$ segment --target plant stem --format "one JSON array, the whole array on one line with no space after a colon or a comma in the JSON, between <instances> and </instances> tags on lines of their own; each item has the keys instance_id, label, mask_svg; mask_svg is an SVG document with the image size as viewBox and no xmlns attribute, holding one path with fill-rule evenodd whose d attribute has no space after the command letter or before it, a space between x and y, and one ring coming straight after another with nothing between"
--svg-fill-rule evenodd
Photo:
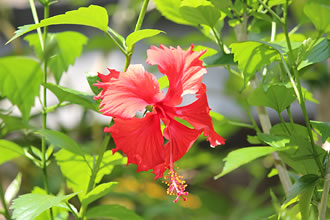
<instances>
[{"instance_id":1,"label":"plant stem","mask_svg":"<svg viewBox=\"0 0 330 220\"><path fill-rule=\"evenodd\" d=\"M0 197L2 205L4 209L4 211L3 215L5 216L6 220L11 220L10 213L9 215L9 210L7 204L5 200L4 193L1 182L0 183Z\"/></svg>"},{"instance_id":2,"label":"plant stem","mask_svg":"<svg viewBox=\"0 0 330 220\"><path fill-rule=\"evenodd\" d=\"M330 161L329 163L330 157L328 157L328 164L326 174L324 180L324 184L323 191L320 204L319 207L319 220L326 220L326 215L328 199L330 186Z\"/></svg>"},{"instance_id":3,"label":"plant stem","mask_svg":"<svg viewBox=\"0 0 330 220\"><path fill-rule=\"evenodd\" d=\"M36 9L34 2L34 0L29 0L29 2L32 13L35 24L38 24L39 22L39 21ZM44 44L42 36L42 33L40 28L37 28L37 32L39 37L39 40L41 45L41 49L44 50Z\"/></svg>"},{"instance_id":4,"label":"plant stem","mask_svg":"<svg viewBox=\"0 0 330 220\"><path fill-rule=\"evenodd\" d=\"M290 106L289 106L285 109L287 109L288 117L289 115L290 123L293 124L294 122L294 121L290 108Z\"/></svg>"},{"instance_id":5,"label":"plant stem","mask_svg":"<svg viewBox=\"0 0 330 220\"><path fill-rule=\"evenodd\" d=\"M287 16L288 0L287 0L285 5L284 12L284 19L283 28L287 44L289 50L288 55L289 59L289 63L291 64L295 78L297 85L297 89L299 94L298 99L301 109L303 113L308 133L311 143L313 154L314 159L317 165L322 176L326 175L325 174L322 164L318 155L312 131L312 129L307 112L304 97L302 92L302 88L300 80L299 72L297 70L296 64L293 55L292 48L288 32ZM290 82L295 86L295 82Z\"/></svg>"},{"instance_id":6,"label":"plant stem","mask_svg":"<svg viewBox=\"0 0 330 220\"><path fill-rule=\"evenodd\" d=\"M141 29L144 18L147 10L147 5L148 7L149 0L144 0L139 16L135 27L134 32L135 32ZM124 71L126 71L131 61L131 60L135 46L135 45L136 44L132 45L132 49L129 51L127 51L126 57L125 68L124 66Z\"/></svg>"}]
</instances>

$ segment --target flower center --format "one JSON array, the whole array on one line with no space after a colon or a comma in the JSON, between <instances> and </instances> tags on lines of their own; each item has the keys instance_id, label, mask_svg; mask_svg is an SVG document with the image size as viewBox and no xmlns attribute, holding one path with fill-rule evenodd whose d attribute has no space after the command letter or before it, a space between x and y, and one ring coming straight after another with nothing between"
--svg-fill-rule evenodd
<instances>
[{"instance_id":1,"label":"flower center","mask_svg":"<svg viewBox=\"0 0 330 220\"><path fill-rule=\"evenodd\" d=\"M174 170L172 166L170 170L165 177L164 176L165 181L162 181L168 186L167 193L169 195L175 195L177 196L175 200L172 202L176 203L179 199L181 196L185 202L187 198L183 197L189 194L187 193L189 192L185 192L185 188L187 187L186 181L182 179L183 177L178 175Z\"/></svg>"}]
</instances>

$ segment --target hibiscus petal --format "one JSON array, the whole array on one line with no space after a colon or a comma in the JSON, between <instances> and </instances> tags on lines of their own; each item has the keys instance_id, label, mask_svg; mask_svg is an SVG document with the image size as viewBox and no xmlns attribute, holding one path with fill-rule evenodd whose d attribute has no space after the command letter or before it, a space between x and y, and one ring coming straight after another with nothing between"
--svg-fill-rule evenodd
<instances>
[{"instance_id":1,"label":"hibiscus petal","mask_svg":"<svg viewBox=\"0 0 330 220\"><path fill-rule=\"evenodd\" d=\"M172 117L177 117L183 119L187 121L196 129L204 131L204 136L207 136L212 148L218 145L221 145L225 143L225 139L219 135L214 131L213 124L212 120L209 114L210 109L208 103L206 93L201 93L196 101L189 105L180 107L171 107L165 106L165 111Z\"/></svg>"},{"instance_id":2,"label":"hibiscus petal","mask_svg":"<svg viewBox=\"0 0 330 220\"><path fill-rule=\"evenodd\" d=\"M151 65L157 64L159 71L167 76L169 80L169 89L167 93L164 101L167 105L176 106L182 102L182 96L186 94L196 94L199 90L202 84L202 76L206 73L206 69L202 65L203 62L199 59L206 51L196 52L193 51L193 45L186 51L181 49L180 47L174 48L172 47L168 48L162 45L158 48L153 46L147 52L148 57L146 62Z\"/></svg>"},{"instance_id":3,"label":"hibiscus petal","mask_svg":"<svg viewBox=\"0 0 330 220\"><path fill-rule=\"evenodd\" d=\"M181 158L188 151L200 134L201 130L191 129L172 119L169 122L164 130L164 136L168 139L168 143L165 146L165 164L169 164L173 163Z\"/></svg>"},{"instance_id":4,"label":"hibiscus petal","mask_svg":"<svg viewBox=\"0 0 330 220\"><path fill-rule=\"evenodd\" d=\"M115 124L111 127L105 129L105 132L110 132L114 140L116 147L113 152L120 150L126 154L128 158L128 164L132 163L137 165L137 172L141 171L145 171L151 169L164 162L164 148L163 144L164 140L160 127L160 121L159 116L155 113L147 113L145 117L143 118L122 119L118 118L114 118Z\"/></svg>"},{"instance_id":5,"label":"hibiscus petal","mask_svg":"<svg viewBox=\"0 0 330 220\"><path fill-rule=\"evenodd\" d=\"M97 88L102 88L102 90L98 95L94 97L94 100L102 99L104 96L105 91L106 91L109 86L109 84L108 82L113 78L118 78L120 73L120 72L117 71L113 69L109 69L108 67L108 69L110 73L106 75L99 73L98 74L99 79L100 77L101 82L98 82L92 85L99 87Z\"/></svg>"},{"instance_id":6,"label":"hibiscus petal","mask_svg":"<svg viewBox=\"0 0 330 220\"><path fill-rule=\"evenodd\" d=\"M136 112L144 110L147 105L153 104L157 102L163 98L163 93L159 90L159 85L156 78L151 74L145 71L142 65L131 65L125 73L120 73L118 78L113 78L108 82L107 82L105 87L101 87L106 90L99 96L103 99L100 104L101 109L99 110L105 115L115 117L127 118L131 118L135 116Z\"/></svg>"}]
</instances>

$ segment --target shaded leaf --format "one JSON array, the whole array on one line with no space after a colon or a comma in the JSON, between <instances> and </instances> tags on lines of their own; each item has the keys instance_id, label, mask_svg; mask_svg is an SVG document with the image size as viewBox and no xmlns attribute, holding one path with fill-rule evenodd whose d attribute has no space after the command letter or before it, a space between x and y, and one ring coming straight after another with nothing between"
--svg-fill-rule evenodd
<instances>
[{"instance_id":1,"label":"shaded leaf","mask_svg":"<svg viewBox=\"0 0 330 220\"><path fill-rule=\"evenodd\" d=\"M277 50L270 46L260 42L250 41L245 41L247 42L232 43L230 46L234 55L234 61L238 63L238 68L243 72L245 83L246 83L254 76L257 71L261 70L261 68L271 63L276 60L280 60L280 57Z\"/></svg>"},{"instance_id":2,"label":"shaded leaf","mask_svg":"<svg viewBox=\"0 0 330 220\"><path fill-rule=\"evenodd\" d=\"M299 70L305 67L315 63L321 62L328 59L329 55L330 48L329 47L329 40L326 38L322 38L318 40L318 41L313 47L302 59L297 68ZM302 48L305 49L307 48Z\"/></svg>"},{"instance_id":3,"label":"shaded leaf","mask_svg":"<svg viewBox=\"0 0 330 220\"><path fill-rule=\"evenodd\" d=\"M314 182L305 187L299 196L299 205L300 211L302 218L302 220L310 220L310 219L312 212L310 212L311 198L312 200L313 193L318 181L314 181Z\"/></svg>"},{"instance_id":4,"label":"shaded leaf","mask_svg":"<svg viewBox=\"0 0 330 220\"><path fill-rule=\"evenodd\" d=\"M0 128L0 136L3 135L4 135L12 131L14 131L27 128L31 128L31 126L25 121L20 117L13 116L9 115L1 114L0 112L0 118L4 124L4 126Z\"/></svg>"},{"instance_id":5,"label":"shaded leaf","mask_svg":"<svg viewBox=\"0 0 330 220\"><path fill-rule=\"evenodd\" d=\"M137 42L146 38L152 37L160 33L164 33L163 31L154 29L142 29L144 30L139 30L132 33L128 35L125 42L128 49L127 50L127 51L131 51L133 47Z\"/></svg>"},{"instance_id":6,"label":"shaded leaf","mask_svg":"<svg viewBox=\"0 0 330 220\"><path fill-rule=\"evenodd\" d=\"M236 64L238 63L234 62L234 58L233 54L225 54L221 51L211 56L207 57L203 59L204 65L204 66L208 68L210 67L226 65L238 65Z\"/></svg>"},{"instance_id":7,"label":"shaded leaf","mask_svg":"<svg viewBox=\"0 0 330 220\"><path fill-rule=\"evenodd\" d=\"M68 101L69 102L73 104L77 104L91 110L98 111L98 106L96 102L93 98L93 95L90 95L86 93L75 90L57 85L50 83L46 83L45 87L52 91L56 96L60 102Z\"/></svg>"},{"instance_id":8,"label":"shaded leaf","mask_svg":"<svg viewBox=\"0 0 330 220\"><path fill-rule=\"evenodd\" d=\"M84 155L84 153L79 146L72 138L65 134L61 132L52 130L43 129L38 131L38 133L46 139L49 143L61 148L65 149L75 154L82 155Z\"/></svg>"},{"instance_id":9,"label":"shaded leaf","mask_svg":"<svg viewBox=\"0 0 330 220\"><path fill-rule=\"evenodd\" d=\"M193 0L195 1L187 0L183 0L181 3L179 10L181 14L182 17L187 21L195 25L205 24L211 27L214 27L221 15L220 11L214 7L214 6L210 1L204 0Z\"/></svg>"},{"instance_id":10,"label":"shaded leaf","mask_svg":"<svg viewBox=\"0 0 330 220\"><path fill-rule=\"evenodd\" d=\"M224 167L221 173L214 177L217 179L227 174L241 166L250 162L256 159L267 155L272 153L276 151L276 149L271 147L246 147L248 148L243 148L230 152L224 160L226 162Z\"/></svg>"},{"instance_id":11,"label":"shaded leaf","mask_svg":"<svg viewBox=\"0 0 330 220\"><path fill-rule=\"evenodd\" d=\"M259 106L266 106L274 109L279 113L285 110L292 102L296 100L295 92L294 92L293 88L287 88L286 86L278 85L271 85L270 87L265 90L263 87L259 87L252 91L248 98L248 102L250 105Z\"/></svg>"},{"instance_id":12,"label":"shaded leaf","mask_svg":"<svg viewBox=\"0 0 330 220\"><path fill-rule=\"evenodd\" d=\"M84 25L97 28L105 32L107 31L108 23L108 15L106 9L100 6L95 5L91 5L88 7L82 7L76 10L69 11L64 14L59 15L55 16L45 19L41 20L39 24L29 25L25 25L18 28L20 29L16 31L14 36L7 42L7 44L10 42L26 33L41 27L50 26L48 25L69 24Z\"/></svg>"},{"instance_id":13,"label":"shaded leaf","mask_svg":"<svg viewBox=\"0 0 330 220\"><path fill-rule=\"evenodd\" d=\"M328 138L329 136L330 138L330 124L329 122L313 121L312 120L310 121L314 129L316 129L321 133L322 139L322 143L324 143Z\"/></svg>"},{"instance_id":14,"label":"shaded leaf","mask_svg":"<svg viewBox=\"0 0 330 220\"><path fill-rule=\"evenodd\" d=\"M36 194L31 193L29 194L25 194L20 196L16 199L13 202L13 206L12 204L11 209L15 210L13 212L13 218L17 220L33 220L46 210L52 207L57 205L63 201L71 198L77 194L75 193L67 195L57 196L50 195Z\"/></svg>"},{"instance_id":15,"label":"shaded leaf","mask_svg":"<svg viewBox=\"0 0 330 220\"><path fill-rule=\"evenodd\" d=\"M81 202L83 206L86 206L96 200L103 197L112 191L118 183L119 182L111 182L107 183L104 183L97 186L91 191L86 195L83 198Z\"/></svg>"},{"instance_id":16,"label":"shaded leaf","mask_svg":"<svg viewBox=\"0 0 330 220\"><path fill-rule=\"evenodd\" d=\"M90 71L86 77L91 90L92 90L92 92L96 95L98 95L102 90L103 89L96 87L98 86L94 86L94 84L100 81L100 79L97 74L98 73L91 73Z\"/></svg>"},{"instance_id":17,"label":"shaded leaf","mask_svg":"<svg viewBox=\"0 0 330 220\"><path fill-rule=\"evenodd\" d=\"M13 142L7 140L1 139L0 140L0 164L1 164L12 159L19 157L19 156L24 155L24 151L23 150L20 146Z\"/></svg>"},{"instance_id":18,"label":"shaded leaf","mask_svg":"<svg viewBox=\"0 0 330 220\"><path fill-rule=\"evenodd\" d=\"M17 105L22 114L24 120L28 120L29 118L31 107L34 105L35 97L39 96L40 86L43 79L43 75L39 63L33 59L26 57L17 57L13 56L11 57L6 57L0 58L0 95L6 97L10 100L13 105Z\"/></svg>"},{"instance_id":19,"label":"shaded leaf","mask_svg":"<svg viewBox=\"0 0 330 220\"><path fill-rule=\"evenodd\" d=\"M325 33L330 31L330 15L329 17L330 11L330 2L327 0L311 0L306 3L304 7L304 12L307 16L312 22L318 31L322 33Z\"/></svg>"},{"instance_id":20,"label":"shaded leaf","mask_svg":"<svg viewBox=\"0 0 330 220\"><path fill-rule=\"evenodd\" d=\"M315 185L320 178L319 176L312 174L308 174L299 178L295 183L290 190L284 203L285 204L289 202L304 191L304 190L313 185L315 186Z\"/></svg>"},{"instance_id":21,"label":"shaded leaf","mask_svg":"<svg viewBox=\"0 0 330 220\"><path fill-rule=\"evenodd\" d=\"M101 218L119 220L125 219L134 220L141 220L143 219L134 212L122 206L118 205L101 205L92 208L88 210L87 215L87 219L99 219Z\"/></svg>"}]
</instances>

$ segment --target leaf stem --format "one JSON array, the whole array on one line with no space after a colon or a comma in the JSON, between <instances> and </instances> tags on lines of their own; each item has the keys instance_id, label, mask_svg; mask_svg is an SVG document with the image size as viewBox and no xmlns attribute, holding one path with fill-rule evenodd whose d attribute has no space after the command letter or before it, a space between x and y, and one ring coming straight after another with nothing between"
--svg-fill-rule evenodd
<instances>
[{"instance_id":1,"label":"leaf stem","mask_svg":"<svg viewBox=\"0 0 330 220\"><path fill-rule=\"evenodd\" d=\"M38 16L34 2L34 0L29 0L29 2L32 13L35 24L39 24L39 21ZM44 50L44 43L41 30L40 28L37 28L37 31L39 38L41 46L41 49Z\"/></svg>"},{"instance_id":2,"label":"leaf stem","mask_svg":"<svg viewBox=\"0 0 330 220\"><path fill-rule=\"evenodd\" d=\"M260 4L261 4L266 8L269 13L270 11L270 15L271 13L275 19L276 20L281 24L283 24L283 21L271 8L262 1L260 0L258 0Z\"/></svg>"},{"instance_id":3,"label":"leaf stem","mask_svg":"<svg viewBox=\"0 0 330 220\"><path fill-rule=\"evenodd\" d=\"M303 113L308 133L308 134L310 138L312 149L314 159L317 165L322 176L326 175L325 174L325 173L318 155L312 131L312 129L307 112L304 97L302 92L302 88L300 80L299 72L297 70L296 64L294 59L293 54L292 48L288 32L287 15L288 4L288 0L287 0L285 5L284 6L284 19L283 28L287 44L289 51L288 50L289 63L291 64L297 85L296 86L295 82L290 79L292 84L298 91L299 96L297 96L301 109ZM290 72L287 69L288 73ZM283 62L283 57L282 60Z\"/></svg>"},{"instance_id":4,"label":"leaf stem","mask_svg":"<svg viewBox=\"0 0 330 220\"><path fill-rule=\"evenodd\" d=\"M328 164L326 174L324 180L324 184L323 191L320 204L319 207L319 220L326 220L326 214L328 201L330 186L330 164L329 159L330 161L330 156L328 156Z\"/></svg>"},{"instance_id":5,"label":"leaf stem","mask_svg":"<svg viewBox=\"0 0 330 220\"><path fill-rule=\"evenodd\" d=\"M4 215L7 220L11 220L10 213L9 215L9 210L7 204L5 200L4 194L4 190L3 190L1 182L0 183L0 197L2 205L4 209L3 215Z\"/></svg>"},{"instance_id":6,"label":"leaf stem","mask_svg":"<svg viewBox=\"0 0 330 220\"><path fill-rule=\"evenodd\" d=\"M291 125L292 123L293 125L294 121L290 108L290 106L289 106L286 108Z\"/></svg>"}]
</instances>

